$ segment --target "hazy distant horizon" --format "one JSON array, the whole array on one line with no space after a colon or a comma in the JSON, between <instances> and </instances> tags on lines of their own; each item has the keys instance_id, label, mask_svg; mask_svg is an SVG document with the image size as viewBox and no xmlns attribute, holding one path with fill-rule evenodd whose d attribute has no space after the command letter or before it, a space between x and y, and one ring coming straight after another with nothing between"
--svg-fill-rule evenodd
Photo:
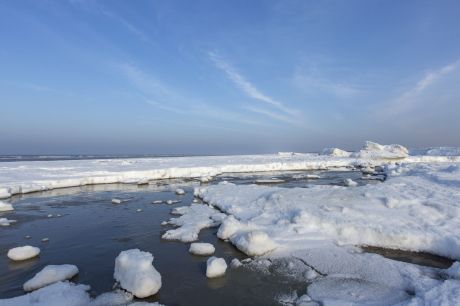
<instances>
[{"instance_id":1,"label":"hazy distant horizon","mask_svg":"<svg viewBox=\"0 0 460 306\"><path fill-rule=\"evenodd\" d=\"M368 140L385 144L396 143L413 148L441 146L460 146L460 85L460 1L452 1L245 1L33 1L21 0L0 2L0 139L0 154L251 154L284 151L310 152L329 147L357 150Z\"/></svg>"}]
</instances>

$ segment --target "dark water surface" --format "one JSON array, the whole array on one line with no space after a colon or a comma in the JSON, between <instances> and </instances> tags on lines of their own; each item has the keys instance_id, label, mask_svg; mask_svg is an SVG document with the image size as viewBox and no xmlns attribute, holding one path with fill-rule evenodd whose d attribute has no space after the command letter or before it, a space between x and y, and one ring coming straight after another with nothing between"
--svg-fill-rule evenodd
<instances>
[{"instance_id":1,"label":"dark water surface","mask_svg":"<svg viewBox=\"0 0 460 306\"><path fill-rule=\"evenodd\" d=\"M0 299L23 295L22 285L45 266L51 264L76 264L81 272L71 281L91 285L90 295L94 296L112 290L114 283L113 275L115 258L121 251L134 248L150 252L155 256L154 265L162 276L162 287L156 295L144 300L155 301L170 305L277 305L276 297L296 291L301 294L306 291L306 283L281 275L268 275L242 267L235 269L229 268L225 276L217 279L206 279L205 274L207 257L198 257L188 253L189 244L178 242L162 240L161 236L169 227L160 226L161 222L169 219L171 208L190 204L193 199L193 187L200 183L192 180L153 181L143 186L121 184L89 186L61 189L13 197L9 200L15 207L14 212L0 213L1 217L18 220L15 224L0 229ZM239 184L247 184L262 180L262 184L272 184L284 187L307 187L313 184L341 184L344 178L351 178L362 184L376 181L360 180L361 172L346 171L340 172L318 172L320 179L306 178L304 174L315 174L311 172L285 172L242 174L229 174L214 179L211 184L224 180ZM215 256L226 258L228 265L233 258L244 259L245 255L228 243L216 238L217 227L201 231L199 241L212 243L216 248ZM23 245L40 246L41 252L40 257L22 262L11 262L6 255L8 249ZM153 200L177 199L182 202L173 205L152 204ZM184 196L175 195L174 190L179 187L188 191ZM111 198L127 200L121 204L111 204ZM276 184L269 182L273 178L279 179ZM42 242L42 238L49 238L49 242Z\"/></svg>"}]
</instances>

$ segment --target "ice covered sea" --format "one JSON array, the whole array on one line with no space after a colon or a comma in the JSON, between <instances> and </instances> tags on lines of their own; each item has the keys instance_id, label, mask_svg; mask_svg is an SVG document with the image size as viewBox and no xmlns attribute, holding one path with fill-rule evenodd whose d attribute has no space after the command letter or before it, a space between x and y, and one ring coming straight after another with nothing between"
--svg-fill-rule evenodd
<instances>
[{"instance_id":1,"label":"ice covered sea","mask_svg":"<svg viewBox=\"0 0 460 306\"><path fill-rule=\"evenodd\" d=\"M104 292L112 292L114 261L120 251L136 248L152 253L155 258L153 264L162 275L162 288L145 301L174 305L256 304L315 305L357 304L368 305L456 305L460 297L460 266L454 262L460 258L460 181L459 158L452 149L442 148L410 152L399 146L384 146L368 143L360 152L350 153L335 149L326 150L324 155L283 153L276 155L248 156L157 158L61 161L28 161L0 163L0 192L6 210L11 203L14 209L0 213L1 218L17 221L0 229L0 298L23 295L22 285L47 264L75 264L80 272L72 281L92 288L59 283L36 291L21 300L1 299L1 305L54 305L52 299L58 291L68 305L127 305L132 297L118 295L118 303L92 300L85 291L94 297ZM188 254L189 242L196 239L214 244L217 256L229 261L236 259L223 277L206 279L206 258ZM12 262L6 256L7 249L27 244L40 247L40 256L23 262ZM151 203L159 200L181 200L171 205ZM178 186L187 192L178 196L174 191ZM121 204L112 204L112 198L121 200Z\"/></svg>"}]
</instances>

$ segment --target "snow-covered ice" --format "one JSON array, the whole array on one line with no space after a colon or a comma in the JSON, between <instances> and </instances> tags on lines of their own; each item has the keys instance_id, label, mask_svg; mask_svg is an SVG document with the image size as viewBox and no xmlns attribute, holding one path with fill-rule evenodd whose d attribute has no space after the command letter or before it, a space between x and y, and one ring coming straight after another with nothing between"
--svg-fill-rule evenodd
<instances>
[{"instance_id":1,"label":"snow-covered ice","mask_svg":"<svg viewBox=\"0 0 460 306\"><path fill-rule=\"evenodd\" d=\"M149 180L175 178L202 178L203 182L208 181L214 176L225 173L273 171L331 169L336 168L350 167L372 163L377 165L391 161L420 162L449 162L460 161L460 157L451 155L438 156L426 155L408 156L407 149L398 145L390 145L384 146L368 142L363 148L363 149L348 156L344 154L326 155L311 153L287 155L274 154L270 155L224 156L148 158L130 159L71 160L61 161L31 161L9 162L0 168L0 198L7 198L13 195L58 188L79 186L95 184L122 183L135 183Z\"/></svg>"},{"instance_id":2,"label":"snow-covered ice","mask_svg":"<svg viewBox=\"0 0 460 306\"><path fill-rule=\"evenodd\" d=\"M6 211L10 211L14 210L13 206L11 204L3 202L4 201L0 201L0 212Z\"/></svg>"},{"instance_id":3,"label":"snow-covered ice","mask_svg":"<svg viewBox=\"0 0 460 306\"><path fill-rule=\"evenodd\" d=\"M122 203L122 200L120 199L115 198L110 201L114 204L118 204Z\"/></svg>"},{"instance_id":4,"label":"snow-covered ice","mask_svg":"<svg viewBox=\"0 0 460 306\"><path fill-rule=\"evenodd\" d=\"M211 278L219 277L224 275L225 274L227 267L227 263L226 265L225 259L212 256L207 260L206 277Z\"/></svg>"},{"instance_id":5,"label":"snow-covered ice","mask_svg":"<svg viewBox=\"0 0 460 306\"><path fill-rule=\"evenodd\" d=\"M114 276L115 280L119 282L121 287L139 298L144 298L152 295L158 292L162 285L160 273L153 267L153 255L148 252L144 252L137 249L132 249L130 250L122 251L115 260L115 267Z\"/></svg>"},{"instance_id":6,"label":"snow-covered ice","mask_svg":"<svg viewBox=\"0 0 460 306\"><path fill-rule=\"evenodd\" d=\"M0 218L0 226L8 226L12 224L13 223L17 222L17 220L12 220L5 218Z\"/></svg>"},{"instance_id":7,"label":"snow-covered ice","mask_svg":"<svg viewBox=\"0 0 460 306\"><path fill-rule=\"evenodd\" d=\"M90 286L81 284L76 284L66 281L62 282L58 282L21 296L7 299L0 299L0 305L3 306L162 306L158 303L136 302L132 302L133 298L132 294L124 291L118 290L111 292L104 293L92 299L88 293Z\"/></svg>"},{"instance_id":8,"label":"snow-covered ice","mask_svg":"<svg viewBox=\"0 0 460 306\"><path fill-rule=\"evenodd\" d=\"M78 269L75 265L65 264L60 265L49 265L45 267L40 271L31 279L24 283L23 287L24 291L32 291L49 285L57 282L66 280L70 279L79 273Z\"/></svg>"},{"instance_id":9,"label":"snow-covered ice","mask_svg":"<svg viewBox=\"0 0 460 306\"><path fill-rule=\"evenodd\" d=\"M210 206L199 204L191 204L193 205L180 207L173 209L172 213L176 215L181 215L180 217L169 220L168 224L179 227L168 231L162 236L163 239L172 240L179 240L183 242L197 241L199 233L202 229L220 225L221 220L226 216Z\"/></svg>"},{"instance_id":10,"label":"snow-covered ice","mask_svg":"<svg viewBox=\"0 0 460 306\"><path fill-rule=\"evenodd\" d=\"M191 254L203 256L208 256L214 254L215 250L215 248L212 244L208 243L192 243L190 246L189 251Z\"/></svg>"},{"instance_id":11,"label":"snow-covered ice","mask_svg":"<svg viewBox=\"0 0 460 306\"><path fill-rule=\"evenodd\" d=\"M37 247L30 246L26 245L27 246L16 247L9 250L7 254L8 258L15 261L19 261L29 259L38 256L40 253L40 249Z\"/></svg>"},{"instance_id":12,"label":"snow-covered ice","mask_svg":"<svg viewBox=\"0 0 460 306\"><path fill-rule=\"evenodd\" d=\"M358 185L358 183L349 178L346 178L344 181L344 185L346 186L353 187Z\"/></svg>"},{"instance_id":13,"label":"snow-covered ice","mask_svg":"<svg viewBox=\"0 0 460 306\"><path fill-rule=\"evenodd\" d=\"M179 195L184 195L185 194L185 190L180 188L177 188L175 191L176 194Z\"/></svg>"}]
</instances>

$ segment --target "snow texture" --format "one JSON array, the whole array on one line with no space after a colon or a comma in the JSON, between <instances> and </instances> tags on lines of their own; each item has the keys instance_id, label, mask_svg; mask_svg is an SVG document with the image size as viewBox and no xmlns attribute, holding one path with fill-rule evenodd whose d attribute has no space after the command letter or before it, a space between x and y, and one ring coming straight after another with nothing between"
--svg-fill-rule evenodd
<instances>
[{"instance_id":1,"label":"snow texture","mask_svg":"<svg viewBox=\"0 0 460 306\"><path fill-rule=\"evenodd\" d=\"M3 202L4 201L0 201L0 212L6 211L10 211L14 210L13 206L11 204Z\"/></svg>"},{"instance_id":2,"label":"snow texture","mask_svg":"<svg viewBox=\"0 0 460 306\"><path fill-rule=\"evenodd\" d=\"M150 252L144 252L137 249L133 249L129 250L123 251L116 257L115 264L114 278L119 282L121 287L139 298L144 298L152 295L158 292L162 285L160 273L152 266L153 256Z\"/></svg>"},{"instance_id":3,"label":"snow texture","mask_svg":"<svg viewBox=\"0 0 460 306\"><path fill-rule=\"evenodd\" d=\"M222 276L225 274L227 267L227 263L226 265L225 259L212 256L207 260L207 264L206 275L209 278L214 278Z\"/></svg>"},{"instance_id":4,"label":"snow texture","mask_svg":"<svg viewBox=\"0 0 460 306\"><path fill-rule=\"evenodd\" d=\"M313 153L286 155L282 154L264 155L189 157L148 158L126 159L77 160L55 161L29 161L9 162L0 168L0 198L8 198L15 194L21 194L58 188L97 184L120 183L135 183L158 179L179 178L198 178L204 182L208 181L214 176L225 173L294 170L310 170L352 167L371 163L378 164L386 163L390 161L421 162L449 162L460 161L460 156L432 156L428 155L418 156L408 156L407 149L399 145L391 145L383 146L368 141L361 151L354 153L349 157L345 156L323 155Z\"/></svg>"},{"instance_id":5,"label":"snow texture","mask_svg":"<svg viewBox=\"0 0 460 306\"><path fill-rule=\"evenodd\" d=\"M78 268L74 265L65 264L61 265L49 265L45 267L39 272L31 279L26 282L23 286L24 291L32 291L49 285L57 282L66 280L70 279L79 273Z\"/></svg>"},{"instance_id":6,"label":"snow texture","mask_svg":"<svg viewBox=\"0 0 460 306\"><path fill-rule=\"evenodd\" d=\"M38 256L41 250L37 247L30 246L26 245L28 246L23 246L10 249L7 254L8 258L15 261L19 261L29 259Z\"/></svg>"},{"instance_id":7,"label":"snow texture","mask_svg":"<svg viewBox=\"0 0 460 306\"><path fill-rule=\"evenodd\" d=\"M192 243L190 246L189 252L194 255L207 256L214 254L215 250L215 248L212 244L208 243Z\"/></svg>"}]
</instances>

